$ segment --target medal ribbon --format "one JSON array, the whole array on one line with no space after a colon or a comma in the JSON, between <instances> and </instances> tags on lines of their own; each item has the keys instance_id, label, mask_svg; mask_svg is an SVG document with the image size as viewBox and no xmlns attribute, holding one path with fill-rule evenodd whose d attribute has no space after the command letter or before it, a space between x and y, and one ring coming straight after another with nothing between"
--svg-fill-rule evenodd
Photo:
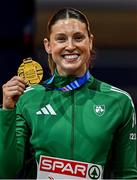
<instances>
[{"instance_id":1,"label":"medal ribbon","mask_svg":"<svg viewBox=\"0 0 137 180\"><path fill-rule=\"evenodd\" d=\"M55 88L55 90L64 91L64 92L73 90L78 88L85 84L89 79L91 76L90 72L88 70L83 76L79 77L78 77L72 82L71 82L67 85L63 87L59 88ZM49 80L47 83L49 85L53 82L55 75L53 75Z\"/></svg>"}]
</instances>

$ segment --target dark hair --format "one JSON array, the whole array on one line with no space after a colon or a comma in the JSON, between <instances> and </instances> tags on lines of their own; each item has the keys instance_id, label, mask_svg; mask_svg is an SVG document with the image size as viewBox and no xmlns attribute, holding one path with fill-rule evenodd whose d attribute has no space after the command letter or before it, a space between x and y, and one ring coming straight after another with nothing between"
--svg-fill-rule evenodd
<instances>
[{"instance_id":1,"label":"dark hair","mask_svg":"<svg viewBox=\"0 0 137 180\"><path fill-rule=\"evenodd\" d=\"M80 11L76 9L72 8L63 8L65 9L61 9L54 14L51 18L48 23L48 28L47 26L48 30L47 28L48 35L50 35L51 29L54 24L59 20L71 18L76 19L82 22L86 25L89 37L90 37L90 27L89 22L86 16Z\"/></svg>"}]
</instances>

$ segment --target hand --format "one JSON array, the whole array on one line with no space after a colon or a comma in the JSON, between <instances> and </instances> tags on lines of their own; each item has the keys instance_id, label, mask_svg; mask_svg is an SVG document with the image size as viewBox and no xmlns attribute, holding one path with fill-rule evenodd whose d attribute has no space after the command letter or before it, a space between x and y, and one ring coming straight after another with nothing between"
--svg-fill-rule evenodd
<instances>
[{"instance_id":1,"label":"hand","mask_svg":"<svg viewBox=\"0 0 137 180\"><path fill-rule=\"evenodd\" d=\"M3 90L3 109L13 109L15 106L17 101L20 96L21 95L22 95L26 87L26 82L18 76L14 76L14 77L10 79L7 83L4 84L2 88Z\"/></svg>"}]
</instances>

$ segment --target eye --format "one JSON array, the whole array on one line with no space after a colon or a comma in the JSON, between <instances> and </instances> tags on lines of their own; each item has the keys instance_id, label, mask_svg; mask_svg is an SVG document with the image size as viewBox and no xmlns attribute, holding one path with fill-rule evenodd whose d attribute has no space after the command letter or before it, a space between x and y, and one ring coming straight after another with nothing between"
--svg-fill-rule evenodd
<instances>
[{"instance_id":1,"label":"eye","mask_svg":"<svg viewBox=\"0 0 137 180\"><path fill-rule=\"evenodd\" d=\"M85 38L85 36L81 34L76 34L74 37L75 41L80 42Z\"/></svg>"},{"instance_id":2,"label":"eye","mask_svg":"<svg viewBox=\"0 0 137 180\"><path fill-rule=\"evenodd\" d=\"M67 38L65 37L67 36L61 35L60 35L56 37L56 41L60 43L61 43L65 42Z\"/></svg>"}]
</instances>

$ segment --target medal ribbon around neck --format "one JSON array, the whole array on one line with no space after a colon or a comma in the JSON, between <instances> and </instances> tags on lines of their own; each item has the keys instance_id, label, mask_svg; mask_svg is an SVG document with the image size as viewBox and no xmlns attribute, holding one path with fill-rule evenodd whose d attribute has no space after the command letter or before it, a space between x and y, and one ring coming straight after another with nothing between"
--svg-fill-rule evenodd
<instances>
[{"instance_id":1,"label":"medal ribbon around neck","mask_svg":"<svg viewBox=\"0 0 137 180\"><path fill-rule=\"evenodd\" d=\"M89 79L91 76L90 72L88 70L83 76L79 77L78 77L72 82L71 82L67 85L63 87L59 88L55 88L55 90L63 91L64 92L74 90L80 87L86 83ZM47 85L50 85L53 81L55 76L53 75L49 80L47 83Z\"/></svg>"}]
</instances>

